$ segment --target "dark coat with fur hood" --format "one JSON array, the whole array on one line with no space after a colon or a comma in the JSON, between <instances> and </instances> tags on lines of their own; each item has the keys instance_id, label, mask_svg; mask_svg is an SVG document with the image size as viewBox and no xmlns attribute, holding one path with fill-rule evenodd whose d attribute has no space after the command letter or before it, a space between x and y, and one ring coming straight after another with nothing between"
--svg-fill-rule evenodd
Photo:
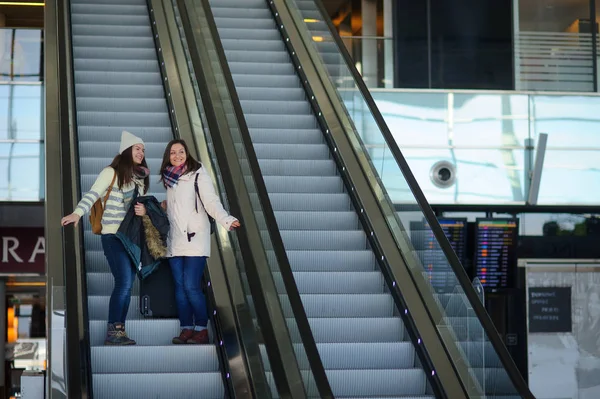
<instances>
[{"instance_id":1,"label":"dark coat with fur hood","mask_svg":"<svg viewBox=\"0 0 600 399\"><path fill-rule=\"evenodd\" d=\"M153 196L137 196L132 202L116 234L123 244L141 280L149 275L157 268L161 261L166 255L166 244L169 231L169 223L167 215L161 207L157 199ZM138 202L146 206L146 215L142 217L136 216L134 208Z\"/></svg>"}]
</instances>

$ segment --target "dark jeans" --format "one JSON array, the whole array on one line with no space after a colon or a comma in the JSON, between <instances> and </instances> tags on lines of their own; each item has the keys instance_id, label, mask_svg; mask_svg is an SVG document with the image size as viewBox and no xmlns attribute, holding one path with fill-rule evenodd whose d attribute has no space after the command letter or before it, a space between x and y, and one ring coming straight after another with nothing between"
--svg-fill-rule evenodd
<instances>
[{"instance_id":1,"label":"dark jeans","mask_svg":"<svg viewBox=\"0 0 600 399\"><path fill-rule=\"evenodd\" d=\"M173 257L168 259L173 274L175 285L175 293L178 312L181 327L201 326L206 328L208 320L206 300L201 288L201 281L204 271L206 263L206 257Z\"/></svg>"},{"instance_id":2,"label":"dark jeans","mask_svg":"<svg viewBox=\"0 0 600 399\"><path fill-rule=\"evenodd\" d=\"M110 298L108 322L111 323L119 322L124 323L127 315L131 297L132 288L136 274L131 261L121 241L113 234L105 234L101 236L102 246L112 274L114 278L114 288Z\"/></svg>"}]
</instances>

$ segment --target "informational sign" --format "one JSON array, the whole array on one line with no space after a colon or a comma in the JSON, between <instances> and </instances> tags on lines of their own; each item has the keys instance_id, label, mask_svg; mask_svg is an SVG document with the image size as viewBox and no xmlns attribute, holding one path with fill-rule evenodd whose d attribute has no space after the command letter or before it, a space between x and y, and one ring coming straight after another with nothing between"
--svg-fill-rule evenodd
<instances>
[{"instance_id":1,"label":"informational sign","mask_svg":"<svg viewBox=\"0 0 600 399\"><path fill-rule=\"evenodd\" d=\"M12 227L8 228L0 228L0 274L45 274L45 245L44 228L38 227L34 228L28 227Z\"/></svg>"},{"instance_id":2,"label":"informational sign","mask_svg":"<svg viewBox=\"0 0 600 399\"><path fill-rule=\"evenodd\" d=\"M528 309L529 317L529 333L547 333L570 332L572 331L571 287L529 287Z\"/></svg>"},{"instance_id":3,"label":"informational sign","mask_svg":"<svg viewBox=\"0 0 600 399\"><path fill-rule=\"evenodd\" d=\"M527 340L528 378L530 390L537 399L600 399L600 280L599 263L594 262L579 264L575 262L553 263L555 270L541 260L526 262L525 268L529 302L533 300L548 300L548 304L540 302L529 306L529 328ZM532 316L535 315L554 316L549 320L531 321ZM558 332L545 332L551 329Z\"/></svg>"},{"instance_id":4,"label":"informational sign","mask_svg":"<svg viewBox=\"0 0 600 399\"><path fill-rule=\"evenodd\" d=\"M518 223L517 219L477 219L476 240L476 252L475 261L476 275L480 280L484 288L493 290L507 288L512 284L517 265L517 256L516 251L518 235Z\"/></svg>"}]
</instances>

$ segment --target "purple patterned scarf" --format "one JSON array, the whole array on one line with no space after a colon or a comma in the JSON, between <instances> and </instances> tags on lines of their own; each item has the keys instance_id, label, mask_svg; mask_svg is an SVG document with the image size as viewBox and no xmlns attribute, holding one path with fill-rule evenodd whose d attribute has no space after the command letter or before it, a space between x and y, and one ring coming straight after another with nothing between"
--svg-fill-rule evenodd
<instances>
[{"instance_id":1,"label":"purple patterned scarf","mask_svg":"<svg viewBox=\"0 0 600 399\"><path fill-rule=\"evenodd\" d=\"M138 165L134 167L134 175L139 179L144 179L149 176L150 172L149 169L143 166L139 165Z\"/></svg>"},{"instance_id":2,"label":"purple patterned scarf","mask_svg":"<svg viewBox=\"0 0 600 399\"><path fill-rule=\"evenodd\" d=\"M174 187L177 183L178 179L188 170L186 164L183 164L179 166L168 166L162 171L163 181L166 189L168 187L170 188Z\"/></svg>"}]
</instances>

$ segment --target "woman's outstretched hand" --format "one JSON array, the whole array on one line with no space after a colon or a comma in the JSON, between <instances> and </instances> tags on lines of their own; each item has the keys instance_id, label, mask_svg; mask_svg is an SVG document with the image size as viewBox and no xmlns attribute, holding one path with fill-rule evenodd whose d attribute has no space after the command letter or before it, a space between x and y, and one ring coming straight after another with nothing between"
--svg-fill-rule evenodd
<instances>
[{"instance_id":1,"label":"woman's outstretched hand","mask_svg":"<svg viewBox=\"0 0 600 399\"><path fill-rule=\"evenodd\" d=\"M235 221L231 224L231 225L229 230L231 231L235 229L240 227L241 225L241 223L237 220Z\"/></svg>"},{"instance_id":2,"label":"woman's outstretched hand","mask_svg":"<svg viewBox=\"0 0 600 399\"><path fill-rule=\"evenodd\" d=\"M61 219L61 226L66 226L70 224L74 223L75 226L77 226L80 219L80 217L78 214L72 213L72 214L65 216Z\"/></svg>"}]
</instances>

